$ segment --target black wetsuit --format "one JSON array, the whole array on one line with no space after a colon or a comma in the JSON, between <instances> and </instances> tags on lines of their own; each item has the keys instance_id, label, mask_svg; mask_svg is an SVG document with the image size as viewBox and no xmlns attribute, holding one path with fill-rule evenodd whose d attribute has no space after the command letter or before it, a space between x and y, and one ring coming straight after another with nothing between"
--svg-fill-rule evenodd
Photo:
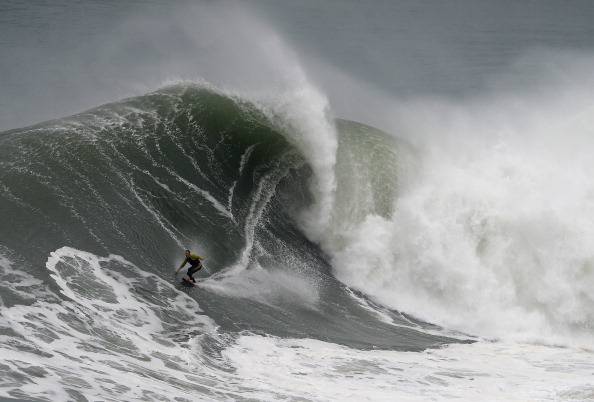
<instances>
[{"instance_id":1,"label":"black wetsuit","mask_svg":"<svg viewBox=\"0 0 594 402\"><path fill-rule=\"evenodd\" d=\"M195 279L193 278L193 274L202 269L202 265L201 261L202 257L199 256L194 254L190 254L190 256L185 259L182 265L182 266L189 262L190 266L188 269L187 274L190 279L195 283Z\"/></svg>"}]
</instances>

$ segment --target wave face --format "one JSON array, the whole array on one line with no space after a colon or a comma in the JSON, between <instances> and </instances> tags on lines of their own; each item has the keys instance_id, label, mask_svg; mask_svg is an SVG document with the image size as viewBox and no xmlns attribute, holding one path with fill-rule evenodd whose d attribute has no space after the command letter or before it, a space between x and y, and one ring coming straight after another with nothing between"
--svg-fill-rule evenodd
<instances>
[{"instance_id":1,"label":"wave face","mask_svg":"<svg viewBox=\"0 0 594 402\"><path fill-rule=\"evenodd\" d=\"M84 395L114 398L125 394L130 399L158 399L163 396L163 381L187 396L197 392L205 398L237 398L237 389L213 391L214 377L231 370L222 353L241 334L265 334L285 338L315 338L359 349L388 349L418 351L457 340L441 334L439 328L378 305L364 295L346 287L333 277L328 257L303 231L317 204L313 165L303 151L304 143L285 121L287 112L278 116L264 107L202 86L176 85L144 96L102 106L75 116L0 134L0 208L6 223L0 226L2 278L2 356L7 356L5 396L69 399ZM197 289L186 290L173 279L173 271L181 261L185 247L207 256L205 278ZM369 127L340 120L337 124L342 148ZM174 380L192 367L201 366L202 379ZM131 385L119 386L112 379L124 375ZM378 209L389 209L389 199L377 200ZM384 133L375 132L378 141L391 141ZM134 384L140 377L149 381L139 389ZM349 207L342 195L337 202Z\"/></svg>"},{"instance_id":2,"label":"wave face","mask_svg":"<svg viewBox=\"0 0 594 402\"><path fill-rule=\"evenodd\" d=\"M3 233L7 246L24 255L40 254L64 244L76 244L85 249L131 255L136 263L150 267L171 266L171 252L178 253L179 248L199 240L201 249L207 249L213 268L224 266L238 258L247 233L254 230L254 220L268 202L278 203L280 199L268 200L280 184L282 196L293 200L287 208L273 208L280 213L290 213L291 209L307 202L307 195L281 182L308 176L303 160L279 133L266 125L266 118L253 107L202 89L178 87L120 103L107 105L75 117L7 133L2 138L2 159L3 207L16 224L4 226L11 233Z\"/></svg>"}]
</instances>

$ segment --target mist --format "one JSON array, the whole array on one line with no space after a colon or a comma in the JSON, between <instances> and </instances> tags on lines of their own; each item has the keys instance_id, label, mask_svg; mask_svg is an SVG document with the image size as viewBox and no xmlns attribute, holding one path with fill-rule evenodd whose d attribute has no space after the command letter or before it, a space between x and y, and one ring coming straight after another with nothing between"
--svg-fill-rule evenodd
<instances>
[{"instance_id":1,"label":"mist","mask_svg":"<svg viewBox=\"0 0 594 402\"><path fill-rule=\"evenodd\" d=\"M10 0L0 5L0 31L4 39L0 45L0 131L68 115L128 96L141 95L177 80L204 81L235 90L282 90L295 85L295 75L303 74L328 97L335 115L374 122L378 94L398 99L422 96L463 97L483 92L492 78L510 69L516 61L535 49L569 49L588 53L594 46L591 22L594 10L590 2L580 2L581 8L552 3L543 5L510 2L505 8L487 4L466 7L462 1L449 7L415 2L381 2L370 8L355 1L333 2L333 8L323 7L313 0L294 4L262 0L245 2L176 1L122 2L118 1L54 2L49 9L41 0L21 8L16 1ZM531 73L521 76L522 83L530 79Z\"/></svg>"}]
</instances>

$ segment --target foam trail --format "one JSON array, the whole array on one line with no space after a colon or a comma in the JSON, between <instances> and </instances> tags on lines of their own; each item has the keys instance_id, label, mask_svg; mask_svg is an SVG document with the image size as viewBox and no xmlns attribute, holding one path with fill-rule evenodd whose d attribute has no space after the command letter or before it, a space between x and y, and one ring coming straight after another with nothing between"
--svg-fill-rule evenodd
<instances>
[{"instance_id":1,"label":"foam trail","mask_svg":"<svg viewBox=\"0 0 594 402\"><path fill-rule=\"evenodd\" d=\"M274 195L277 186L288 172L288 168L283 171L269 174L261 178L252 198L244 225L244 229L245 245L237 261L231 266L217 273L214 278L226 277L235 275L248 268L253 251L257 227L270 201Z\"/></svg>"},{"instance_id":2,"label":"foam trail","mask_svg":"<svg viewBox=\"0 0 594 402\"><path fill-rule=\"evenodd\" d=\"M239 169L238 178L242 175L245 165L249 159L253 151L257 144L253 144L248 147L241 156ZM235 188L239 179L238 179L233 182L229 189L229 192L227 206L228 211L232 211L233 198L234 194Z\"/></svg>"}]
</instances>

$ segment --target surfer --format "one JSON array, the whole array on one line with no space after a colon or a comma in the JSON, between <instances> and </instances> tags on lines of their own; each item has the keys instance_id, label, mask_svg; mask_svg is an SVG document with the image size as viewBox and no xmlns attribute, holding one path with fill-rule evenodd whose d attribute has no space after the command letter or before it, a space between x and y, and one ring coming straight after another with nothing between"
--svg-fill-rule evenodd
<instances>
[{"instance_id":1,"label":"surfer","mask_svg":"<svg viewBox=\"0 0 594 402\"><path fill-rule=\"evenodd\" d=\"M187 275L183 278L186 282L195 284L196 280L193 278L193 274L202 269L203 267L201 262L204 258L196 254L192 254L190 250L185 250L185 258L180 267L176 271L176 275L188 262L191 266L188 268Z\"/></svg>"}]
</instances>

